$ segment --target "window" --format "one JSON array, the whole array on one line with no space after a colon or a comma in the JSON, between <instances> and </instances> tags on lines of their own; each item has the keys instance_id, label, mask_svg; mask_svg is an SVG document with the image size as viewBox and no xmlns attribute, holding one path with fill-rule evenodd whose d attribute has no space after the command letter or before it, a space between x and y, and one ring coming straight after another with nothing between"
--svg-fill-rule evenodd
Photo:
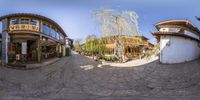
<instances>
[{"instance_id":1,"label":"window","mask_svg":"<svg viewBox=\"0 0 200 100\"><path fill-rule=\"evenodd\" d=\"M169 32L179 32L180 30L180 28L169 28Z\"/></svg>"},{"instance_id":2,"label":"window","mask_svg":"<svg viewBox=\"0 0 200 100\"><path fill-rule=\"evenodd\" d=\"M10 25L12 25L19 24L19 20L17 19L11 19L10 21Z\"/></svg>"},{"instance_id":3,"label":"window","mask_svg":"<svg viewBox=\"0 0 200 100\"><path fill-rule=\"evenodd\" d=\"M163 32L168 32L170 30L167 28L162 28L158 31Z\"/></svg>"},{"instance_id":4,"label":"window","mask_svg":"<svg viewBox=\"0 0 200 100\"><path fill-rule=\"evenodd\" d=\"M64 40L64 36L61 34L60 35L60 40L63 41Z\"/></svg>"},{"instance_id":5,"label":"window","mask_svg":"<svg viewBox=\"0 0 200 100\"><path fill-rule=\"evenodd\" d=\"M51 34L50 33L50 26L47 24L43 23L43 33L47 35Z\"/></svg>"},{"instance_id":6,"label":"window","mask_svg":"<svg viewBox=\"0 0 200 100\"><path fill-rule=\"evenodd\" d=\"M162 28L158 31L163 32L179 32L180 30L180 28Z\"/></svg>"},{"instance_id":7,"label":"window","mask_svg":"<svg viewBox=\"0 0 200 100\"><path fill-rule=\"evenodd\" d=\"M59 40L60 38L60 33L58 32L56 32L56 39Z\"/></svg>"},{"instance_id":8,"label":"window","mask_svg":"<svg viewBox=\"0 0 200 100\"><path fill-rule=\"evenodd\" d=\"M39 21L35 19L32 19L30 23L32 25L39 26Z\"/></svg>"},{"instance_id":9,"label":"window","mask_svg":"<svg viewBox=\"0 0 200 100\"><path fill-rule=\"evenodd\" d=\"M50 36L54 38L56 37L56 33L54 28L51 28Z\"/></svg>"},{"instance_id":10,"label":"window","mask_svg":"<svg viewBox=\"0 0 200 100\"><path fill-rule=\"evenodd\" d=\"M29 24L29 19L21 19L21 24Z\"/></svg>"}]
</instances>

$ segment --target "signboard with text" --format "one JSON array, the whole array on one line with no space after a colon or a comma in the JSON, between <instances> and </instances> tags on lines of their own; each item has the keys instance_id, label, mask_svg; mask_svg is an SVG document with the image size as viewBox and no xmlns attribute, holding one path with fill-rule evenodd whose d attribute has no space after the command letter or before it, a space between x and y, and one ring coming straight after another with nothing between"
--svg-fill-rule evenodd
<instances>
[{"instance_id":1,"label":"signboard with text","mask_svg":"<svg viewBox=\"0 0 200 100\"><path fill-rule=\"evenodd\" d=\"M26 30L39 32L39 26L32 25L26 24L20 24L16 25L10 25L9 28L10 31L22 30Z\"/></svg>"},{"instance_id":2,"label":"signboard with text","mask_svg":"<svg viewBox=\"0 0 200 100\"><path fill-rule=\"evenodd\" d=\"M22 46L21 53L23 54L27 54L27 42L22 42Z\"/></svg>"}]
</instances>

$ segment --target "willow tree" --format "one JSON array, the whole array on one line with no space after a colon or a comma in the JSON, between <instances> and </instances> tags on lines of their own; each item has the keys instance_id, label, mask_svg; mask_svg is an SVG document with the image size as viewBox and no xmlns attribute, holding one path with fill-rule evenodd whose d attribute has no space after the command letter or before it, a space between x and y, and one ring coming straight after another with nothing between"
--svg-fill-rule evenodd
<instances>
[{"instance_id":1,"label":"willow tree","mask_svg":"<svg viewBox=\"0 0 200 100\"><path fill-rule=\"evenodd\" d=\"M101 32L103 37L109 37L114 36L116 37L114 41L115 41L116 48L114 49L115 53L115 54L121 62L124 62L125 60L124 54L125 52L124 45L120 37L122 36L120 35L126 35L139 36L138 21L137 23L138 16L135 12L129 11L117 12L113 10L109 9L101 9L97 11L94 14L97 21L100 22L101 28Z\"/></svg>"},{"instance_id":2,"label":"willow tree","mask_svg":"<svg viewBox=\"0 0 200 100\"><path fill-rule=\"evenodd\" d=\"M105 44L103 44L102 40L95 37L97 36L94 35L89 35L86 39L85 46L84 44L85 51L91 55L92 55L92 56L94 60L94 56L99 56L103 54L105 49Z\"/></svg>"}]
</instances>

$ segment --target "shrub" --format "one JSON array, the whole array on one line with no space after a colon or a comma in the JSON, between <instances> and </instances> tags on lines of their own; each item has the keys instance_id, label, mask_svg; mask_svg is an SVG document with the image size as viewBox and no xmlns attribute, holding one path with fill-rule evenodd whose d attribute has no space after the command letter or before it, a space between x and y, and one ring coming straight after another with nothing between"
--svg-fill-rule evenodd
<instances>
[{"instance_id":1,"label":"shrub","mask_svg":"<svg viewBox=\"0 0 200 100\"><path fill-rule=\"evenodd\" d=\"M114 55L106 55L102 57L105 61L113 61L111 62L115 61L118 61L118 58Z\"/></svg>"}]
</instances>

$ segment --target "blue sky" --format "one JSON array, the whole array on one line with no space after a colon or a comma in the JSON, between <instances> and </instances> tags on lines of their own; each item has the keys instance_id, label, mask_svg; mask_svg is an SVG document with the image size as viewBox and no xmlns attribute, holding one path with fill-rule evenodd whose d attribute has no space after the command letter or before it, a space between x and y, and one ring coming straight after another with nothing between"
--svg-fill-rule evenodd
<instances>
[{"instance_id":1,"label":"blue sky","mask_svg":"<svg viewBox=\"0 0 200 100\"><path fill-rule=\"evenodd\" d=\"M186 19L190 20L198 27L200 26L200 22L195 19L195 16L200 16L200 0L0 0L0 16L11 13L34 13L42 15L50 18L57 22L63 28L70 38L77 39L85 39L86 36L90 34L95 34L100 37L99 27L92 13L97 10L103 7L116 10L117 11L135 11L139 17L138 21L140 33L147 37L152 41L155 40L149 31L155 31L154 24L160 21L172 19Z\"/></svg>"}]
</instances>

